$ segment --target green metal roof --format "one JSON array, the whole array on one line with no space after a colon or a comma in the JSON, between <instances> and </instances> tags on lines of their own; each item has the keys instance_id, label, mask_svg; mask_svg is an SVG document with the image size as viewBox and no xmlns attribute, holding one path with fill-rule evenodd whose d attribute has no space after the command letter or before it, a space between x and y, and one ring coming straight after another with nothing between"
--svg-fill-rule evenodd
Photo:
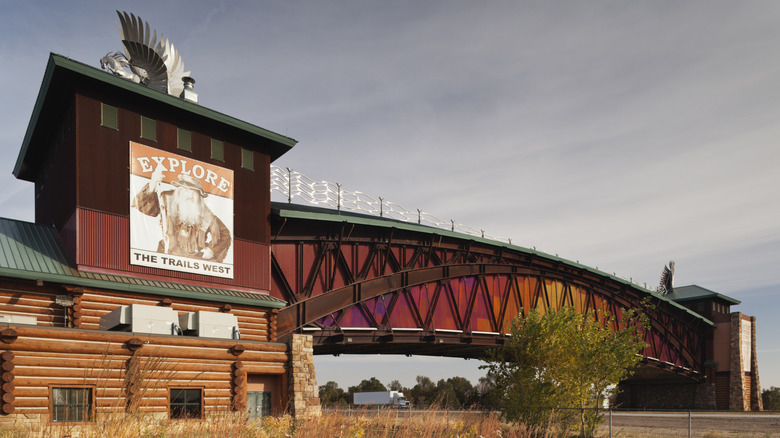
<instances>
[{"instance_id":1,"label":"green metal roof","mask_svg":"<svg viewBox=\"0 0 780 438\"><path fill-rule=\"evenodd\" d=\"M165 105L172 111L185 111L196 117L203 117L223 125L227 129L233 129L252 136L270 141L271 162L290 149L298 142L296 140L240 120L208 108L132 82L91 66L67 58L51 52L42 83L13 173L17 178L29 180L34 176L30 174L27 162L33 159L37 150L47 146L37 144L51 125L43 123L47 116L57 116L61 108L60 102L67 94L64 90L70 90L78 83L106 84L115 88L119 92L126 93L148 100L150 104Z\"/></svg>"},{"instance_id":2,"label":"green metal roof","mask_svg":"<svg viewBox=\"0 0 780 438\"><path fill-rule=\"evenodd\" d=\"M673 301L678 302L682 302L706 299L718 299L723 300L731 304L736 305L741 303L741 301L735 299L707 289L696 285L690 285L688 286L674 287L673 292L668 294L667 297Z\"/></svg>"},{"instance_id":3,"label":"green metal roof","mask_svg":"<svg viewBox=\"0 0 780 438\"><path fill-rule=\"evenodd\" d=\"M714 327L715 323L668 298L657 294L632 282L622 278L573 261L532 249L493 240L424 225L416 224L393 219L377 217L353 212L348 212L319 207L301 205L292 203L272 202L271 207L272 213L282 218L294 218L298 219L346 223L404 230L468 240L529 254L560 262L630 286L647 294L653 295L656 299L667 302L671 305L700 319L707 324Z\"/></svg>"},{"instance_id":4,"label":"green metal roof","mask_svg":"<svg viewBox=\"0 0 780 438\"><path fill-rule=\"evenodd\" d=\"M197 299L225 303L275 308L283 308L286 303L282 300L265 294L152 280L134 277L80 271L72 267L63 249L58 235L55 229L36 224L4 218L0 218L0 275L13 278L50 282L85 287L158 295L171 297Z\"/></svg>"}]
</instances>

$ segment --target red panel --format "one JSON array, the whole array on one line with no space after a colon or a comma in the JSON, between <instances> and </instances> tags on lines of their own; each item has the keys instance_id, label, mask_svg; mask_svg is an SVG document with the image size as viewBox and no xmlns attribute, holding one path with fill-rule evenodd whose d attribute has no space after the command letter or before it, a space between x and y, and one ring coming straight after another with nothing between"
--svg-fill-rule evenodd
<instances>
[{"instance_id":1,"label":"red panel","mask_svg":"<svg viewBox=\"0 0 780 438\"><path fill-rule=\"evenodd\" d=\"M294 293L300 292L300 286L298 283L298 275L295 274L299 268L296 261L296 243L275 243L272 247L273 254L281 269L287 282ZM282 297L281 290L274 290L274 296L278 297Z\"/></svg>"},{"instance_id":2,"label":"red panel","mask_svg":"<svg viewBox=\"0 0 780 438\"><path fill-rule=\"evenodd\" d=\"M387 310L387 305L390 301L392 299L392 295L396 292L390 294L384 295L374 298L367 300L364 304L371 314L376 322L380 323L384 323Z\"/></svg>"},{"instance_id":3,"label":"red panel","mask_svg":"<svg viewBox=\"0 0 780 438\"><path fill-rule=\"evenodd\" d=\"M325 288L322 277L322 266L319 267L315 266L315 262L318 258L319 250L315 245L301 245L299 249L301 256L301 263L297 268L302 270L302 279L305 285L310 275L316 275L313 285L312 296L319 295ZM315 269L320 269L316 272L311 272ZM325 265L324 260L321 265Z\"/></svg>"},{"instance_id":4,"label":"red panel","mask_svg":"<svg viewBox=\"0 0 780 438\"><path fill-rule=\"evenodd\" d=\"M413 299L424 322L425 322L428 315L431 310L432 303L435 292L436 286L435 284L424 284L426 285L416 286L409 288L409 294Z\"/></svg>"},{"instance_id":5,"label":"red panel","mask_svg":"<svg viewBox=\"0 0 780 438\"><path fill-rule=\"evenodd\" d=\"M355 255L356 253L353 268L352 266L353 273L356 277L359 276L368 258L371 251L370 247L366 245L357 245L351 250Z\"/></svg>"},{"instance_id":6,"label":"red panel","mask_svg":"<svg viewBox=\"0 0 780 438\"><path fill-rule=\"evenodd\" d=\"M373 325L363 311L359 306L352 306L344 310L344 313L339 322L339 327L351 327L366 328L373 327Z\"/></svg>"},{"instance_id":7,"label":"red panel","mask_svg":"<svg viewBox=\"0 0 780 438\"><path fill-rule=\"evenodd\" d=\"M80 269L86 267L97 268L102 271L116 271L117 275L143 274L146 278L156 278L162 281L176 281L187 280L216 287L234 286L265 291L270 290L270 247L267 245L239 240L234 240L234 266L235 278L226 279L132 265L129 262L129 223L126 217L83 209L77 209L77 249L76 262Z\"/></svg>"},{"instance_id":8,"label":"red panel","mask_svg":"<svg viewBox=\"0 0 780 438\"><path fill-rule=\"evenodd\" d=\"M412 305L406 293L400 293L400 295L394 306L391 314L388 318L387 325L393 328L420 328L417 324Z\"/></svg>"},{"instance_id":9,"label":"red panel","mask_svg":"<svg viewBox=\"0 0 780 438\"><path fill-rule=\"evenodd\" d=\"M336 268L334 271L330 266L328 272L329 276L332 272L333 278L333 284L332 288L337 289L347 285L348 284L347 277L347 270L342 262L336 258L335 255L331 258L332 262ZM342 248L346 254L344 254L346 260L348 265L350 259L348 245Z\"/></svg>"},{"instance_id":10,"label":"red panel","mask_svg":"<svg viewBox=\"0 0 780 438\"><path fill-rule=\"evenodd\" d=\"M469 307L471 298L473 291L473 286L476 281L474 277L467 277L457 280L457 288L455 296L459 316L462 322L463 320L465 325L467 325L465 318Z\"/></svg>"},{"instance_id":11,"label":"red panel","mask_svg":"<svg viewBox=\"0 0 780 438\"><path fill-rule=\"evenodd\" d=\"M520 303L527 303L528 277L517 277L509 280L511 283L505 311L504 316L504 320L502 323L502 330L509 328L516 315L520 313L523 309ZM518 286L521 290L516 290Z\"/></svg>"},{"instance_id":12,"label":"red panel","mask_svg":"<svg viewBox=\"0 0 780 438\"><path fill-rule=\"evenodd\" d=\"M450 329L448 330L462 329L458 325L456 316L457 310L455 303L453 303L447 290L449 286L445 284L442 288L441 292L435 305L435 309L432 320L432 328L439 329ZM456 283L453 287L457 287Z\"/></svg>"},{"instance_id":13,"label":"red panel","mask_svg":"<svg viewBox=\"0 0 780 438\"><path fill-rule=\"evenodd\" d=\"M493 328L489 309L490 305L486 292L481 289L477 290L470 319L467 323L471 331L493 331Z\"/></svg>"}]
</instances>

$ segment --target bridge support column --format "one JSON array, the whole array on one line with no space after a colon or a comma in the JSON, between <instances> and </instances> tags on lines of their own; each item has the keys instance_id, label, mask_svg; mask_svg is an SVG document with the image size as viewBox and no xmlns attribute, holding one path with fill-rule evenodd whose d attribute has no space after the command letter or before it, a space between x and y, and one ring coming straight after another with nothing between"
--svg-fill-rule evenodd
<instances>
[{"instance_id":1,"label":"bridge support column","mask_svg":"<svg viewBox=\"0 0 780 438\"><path fill-rule=\"evenodd\" d=\"M313 339L312 335L293 334L289 342L290 355L289 378L289 393L290 407L292 415L298 418L305 418L321 415L321 409L313 360Z\"/></svg>"},{"instance_id":2,"label":"bridge support column","mask_svg":"<svg viewBox=\"0 0 780 438\"><path fill-rule=\"evenodd\" d=\"M752 410L763 410L758 373L756 346L756 318L747 316L735 311L731 314L730 329L730 340L729 409L741 411Z\"/></svg>"}]
</instances>

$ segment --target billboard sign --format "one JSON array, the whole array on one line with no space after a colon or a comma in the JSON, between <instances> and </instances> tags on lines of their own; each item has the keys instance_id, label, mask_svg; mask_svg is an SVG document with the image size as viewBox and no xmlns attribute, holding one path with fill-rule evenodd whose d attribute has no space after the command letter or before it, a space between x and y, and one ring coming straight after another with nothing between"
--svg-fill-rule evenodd
<instances>
[{"instance_id":1,"label":"billboard sign","mask_svg":"<svg viewBox=\"0 0 780 438\"><path fill-rule=\"evenodd\" d=\"M234 178L231 170L130 141L130 264L225 278L233 278L233 215L234 207L233 186Z\"/></svg>"}]
</instances>

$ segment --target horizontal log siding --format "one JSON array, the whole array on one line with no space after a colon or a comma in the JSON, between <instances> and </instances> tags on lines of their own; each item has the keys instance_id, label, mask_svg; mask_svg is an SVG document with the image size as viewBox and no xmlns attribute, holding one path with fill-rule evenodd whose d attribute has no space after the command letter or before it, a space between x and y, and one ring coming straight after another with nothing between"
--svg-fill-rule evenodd
<instances>
[{"instance_id":1,"label":"horizontal log siding","mask_svg":"<svg viewBox=\"0 0 780 438\"><path fill-rule=\"evenodd\" d=\"M81 328L90 329L98 329L100 318L120 305L141 304L154 306L160 305L161 299L142 295L122 294L111 294L106 292L90 290L86 290L81 297ZM270 341L268 334L268 320L271 311L261 308L255 308L248 306L231 305L229 313L236 315L243 340L266 342ZM201 302L177 298L170 306L174 310L180 314L188 312L202 311L219 312L222 305L218 303Z\"/></svg>"},{"instance_id":2,"label":"horizontal log siding","mask_svg":"<svg viewBox=\"0 0 780 438\"><path fill-rule=\"evenodd\" d=\"M65 316L64 317L65 308L55 303L55 294L39 294L17 290L0 289L0 313L30 316L37 317L37 325L50 326L56 326L60 327L64 326Z\"/></svg>"},{"instance_id":3,"label":"horizontal log siding","mask_svg":"<svg viewBox=\"0 0 780 438\"><path fill-rule=\"evenodd\" d=\"M18 338L10 344L0 344L0 352L4 350L14 352L14 404L17 414L49 414L49 389L51 385L95 385L94 397L96 413L119 412L124 410L125 402L123 389L127 362L133 355L125 346L125 342L134 337L145 343L135 354L144 362L151 357L157 368L149 373L145 382L141 384L143 395L139 408L145 412L169 412L168 391L170 387L204 388L204 405L207 412L232 410L233 364L239 359L247 372L278 376L286 372L287 345L243 340L220 340L191 337L148 335L75 329L51 328L10 325L18 334ZM246 350L237 357L230 353L230 348L239 342Z\"/></svg>"}]
</instances>

